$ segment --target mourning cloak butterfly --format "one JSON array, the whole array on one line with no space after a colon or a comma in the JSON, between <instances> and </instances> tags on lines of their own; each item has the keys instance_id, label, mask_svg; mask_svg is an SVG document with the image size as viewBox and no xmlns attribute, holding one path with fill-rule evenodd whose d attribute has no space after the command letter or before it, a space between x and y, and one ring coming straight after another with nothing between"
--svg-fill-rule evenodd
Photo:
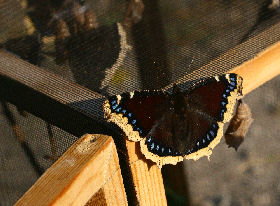
<instances>
[{"instance_id":1,"label":"mourning cloak butterfly","mask_svg":"<svg viewBox=\"0 0 280 206\"><path fill-rule=\"evenodd\" d=\"M228 122L231 118L237 98L242 95L242 77L232 73L200 80L189 89L185 91L181 91L175 83L171 94L162 90L154 91L136 91L113 96L104 102L103 106L105 117L109 122L113 122L120 127L131 141L140 141L141 150L147 158L152 160L160 167L165 164L175 164L184 159L192 159L196 160L203 156L210 156L214 147L219 143L222 136L224 123Z\"/></svg>"}]
</instances>

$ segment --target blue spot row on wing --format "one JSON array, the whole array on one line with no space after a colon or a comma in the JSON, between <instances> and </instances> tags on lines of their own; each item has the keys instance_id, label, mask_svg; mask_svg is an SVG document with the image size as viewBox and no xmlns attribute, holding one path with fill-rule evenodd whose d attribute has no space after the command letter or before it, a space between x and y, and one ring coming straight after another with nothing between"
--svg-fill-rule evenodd
<instances>
[{"instance_id":1,"label":"blue spot row on wing","mask_svg":"<svg viewBox=\"0 0 280 206\"><path fill-rule=\"evenodd\" d=\"M140 136L142 136L144 132L144 131L141 127L136 124L136 119L134 118L132 113L128 111L124 108L121 107L120 104L117 104L117 98L118 97L114 96L109 99L109 103L111 107L112 112L115 113L120 114L120 112L124 116L128 118L128 121L132 126L134 130L139 132Z\"/></svg>"},{"instance_id":2,"label":"blue spot row on wing","mask_svg":"<svg viewBox=\"0 0 280 206\"><path fill-rule=\"evenodd\" d=\"M210 128L210 129L203 138L198 140L195 144L194 148L190 149L187 149L185 153L185 155L188 155L197 151L208 146L215 138L217 135L218 128L219 128L217 123L213 123L211 127Z\"/></svg>"},{"instance_id":3,"label":"blue spot row on wing","mask_svg":"<svg viewBox=\"0 0 280 206\"><path fill-rule=\"evenodd\" d=\"M227 107L228 101L228 97L230 96L230 92L232 92L235 88L236 90L237 84L237 75L232 73L230 74L229 75L229 80L225 78L224 79L225 83L226 81L226 88L224 93L222 94L221 109L219 116L219 121L222 121L224 118L224 114L227 110L226 105Z\"/></svg>"},{"instance_id":4,"label":"blue spot row on wing","mask_svg":"<svg viewBox=\"0 0 280 206\"><path fill-rule=\"evenodd\" d=\"M165 146L154 138L150 136L146 138L146 142L145 142L149 151L161 157L168 156L181 156L182 154L180 152L176 151L172 148L167 146Z\"/></svg>"}]
</instances>

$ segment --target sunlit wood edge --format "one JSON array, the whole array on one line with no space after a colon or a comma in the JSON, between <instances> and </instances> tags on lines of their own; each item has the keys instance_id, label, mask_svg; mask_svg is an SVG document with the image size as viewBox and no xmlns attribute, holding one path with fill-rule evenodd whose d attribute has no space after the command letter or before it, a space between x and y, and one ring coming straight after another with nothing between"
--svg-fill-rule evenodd
<instances>
[{"instance_id":1,"label":"sunlit wood edge","mask_svg":"<svg viewBox=\"0 0 280 206\"><path fill-rule=\"evenodd\" d=\"M82 137L67 150L36 182L18 201L15 205L26 205L30 206L34 205L85 205L90 198L102 187L107 205L127 205L127 201L120 169L115 145L112 138L104 135L91 135L87 134Z\"/></svg>"},{"instance_id":2,"label":"sunlit wood edge","mask_svg":"<svg viewBox=\"0 0 280 206\"><path fill-rule=\"evenodd\" d=\"M126 139L126 144L128 152L130 166L137 196L138 201L140 205L159 205L163 206L167 205L167 202L165 194L165 190L161 173L161 169L157 167L156 163L155 163L150 160L146 159L144 155L140 152L140 146L139 142L133 142Z\"/></svg>"},{"instance_id":3,"label":"sunlit wood edge","mask_svg":"<svg viewBox=\"0 0 280 206\"><path fill-rule=\"evenodd\" d=\"M280 42L278 42L273 45L267 48L262 52L260 53L254 58L250 60L245 62L239 66L228 72L230 72L235 73L243 77L243 95L247 94L258 87L280 74Z\"/></svg>"}]
</instances>

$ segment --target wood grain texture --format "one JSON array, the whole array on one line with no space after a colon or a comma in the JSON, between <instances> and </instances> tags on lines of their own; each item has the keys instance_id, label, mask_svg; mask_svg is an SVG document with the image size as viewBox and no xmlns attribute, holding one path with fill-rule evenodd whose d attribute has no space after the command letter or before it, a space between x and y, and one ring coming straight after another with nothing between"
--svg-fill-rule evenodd
<instances>
[{"instance_id":1,"label":"wood grain texture","mask_svg":"<svg viewBox=\"0 0 280 206\"><path fill-rule=\"evenodd\" d=\"M64 153L62 157L51 166L40 178L19 200L15 205L26 205L30 206L34 205L85 205L93 197L95 193L100 192L101 187L102 196L101 194L98 198L105 197L102 202L106 202L106 205L127 205L126 195L120 170L118 158L115 145L112 138L104 135L91 135L87 134L82 137Z\"/></svg>"},{"instance_id":2,"label":"wood grain texture","mask_svg":"<svg viewBox=\"0 0 280 206\"><path fill-rule=\"evenodd\" d=\"M139 205L158 205L163 206L167 204L161 171L155 163L145 158L145 156L141 153L140 148L139 142L132 142L126 139L126 144L128 152L130 166L133 178L133 180Z\"/></svg>"},{"instance_id":3,"label":"wood grain texture","mask_svg":"<svg viewBox=\"0 0 280 206\"><path fill-rule=\"evenodd\" d=\"M269 47L264 51L260 53L254 58L244 63L230 71L231 72L238 74L243 77L243 93L244 95L250 92L276 76L280 74L280 42L277 43Z\"/></svg>"}]
</instances>

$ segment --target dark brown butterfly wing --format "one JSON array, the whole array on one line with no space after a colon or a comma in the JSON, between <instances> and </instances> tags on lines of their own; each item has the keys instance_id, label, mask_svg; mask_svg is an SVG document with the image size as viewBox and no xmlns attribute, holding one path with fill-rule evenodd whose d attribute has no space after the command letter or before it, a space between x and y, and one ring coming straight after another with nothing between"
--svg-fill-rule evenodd
<instances>
[{"instance_id":1,"label":"dark brown butterfly wing","mask_svg":"<svg viewBox=\"0 0 280 206\"><path fill-rule=\"evenodd\" d=\"M113 122L120 126L131 141L139 141L146 136L162 113L159 105L168 105L168 98L166 94L161 91L143 91L141 92L137 91L127 93L110 97L109 100L106 100L103 106L105 112L105 116L108 120Z\"/></svg>"},{"instance_id":2,"label":"dark brown butterfly wing","mask_svg":"<svg viewBox=\"0 0 280 206\"><path fill-rule=\"evenodd\" d=\"M104 105L105 115L109 121L113 121L122 128L130 140L137 141L141 141L141 149L145 156L155 162L160 166L164 164L175 164L184 158L191 159L197 159L205 155L210 156L212 150L219 142L223 133L223 124L231 119L235 103L238 96L241 95L242 83L242 78L233 73L219 76L202 80L187 91L183 92L175 85L172 94L168 94L160 91L154 92L141 92L127 93L111 97Z\"/></svg>"}]
</instances>

